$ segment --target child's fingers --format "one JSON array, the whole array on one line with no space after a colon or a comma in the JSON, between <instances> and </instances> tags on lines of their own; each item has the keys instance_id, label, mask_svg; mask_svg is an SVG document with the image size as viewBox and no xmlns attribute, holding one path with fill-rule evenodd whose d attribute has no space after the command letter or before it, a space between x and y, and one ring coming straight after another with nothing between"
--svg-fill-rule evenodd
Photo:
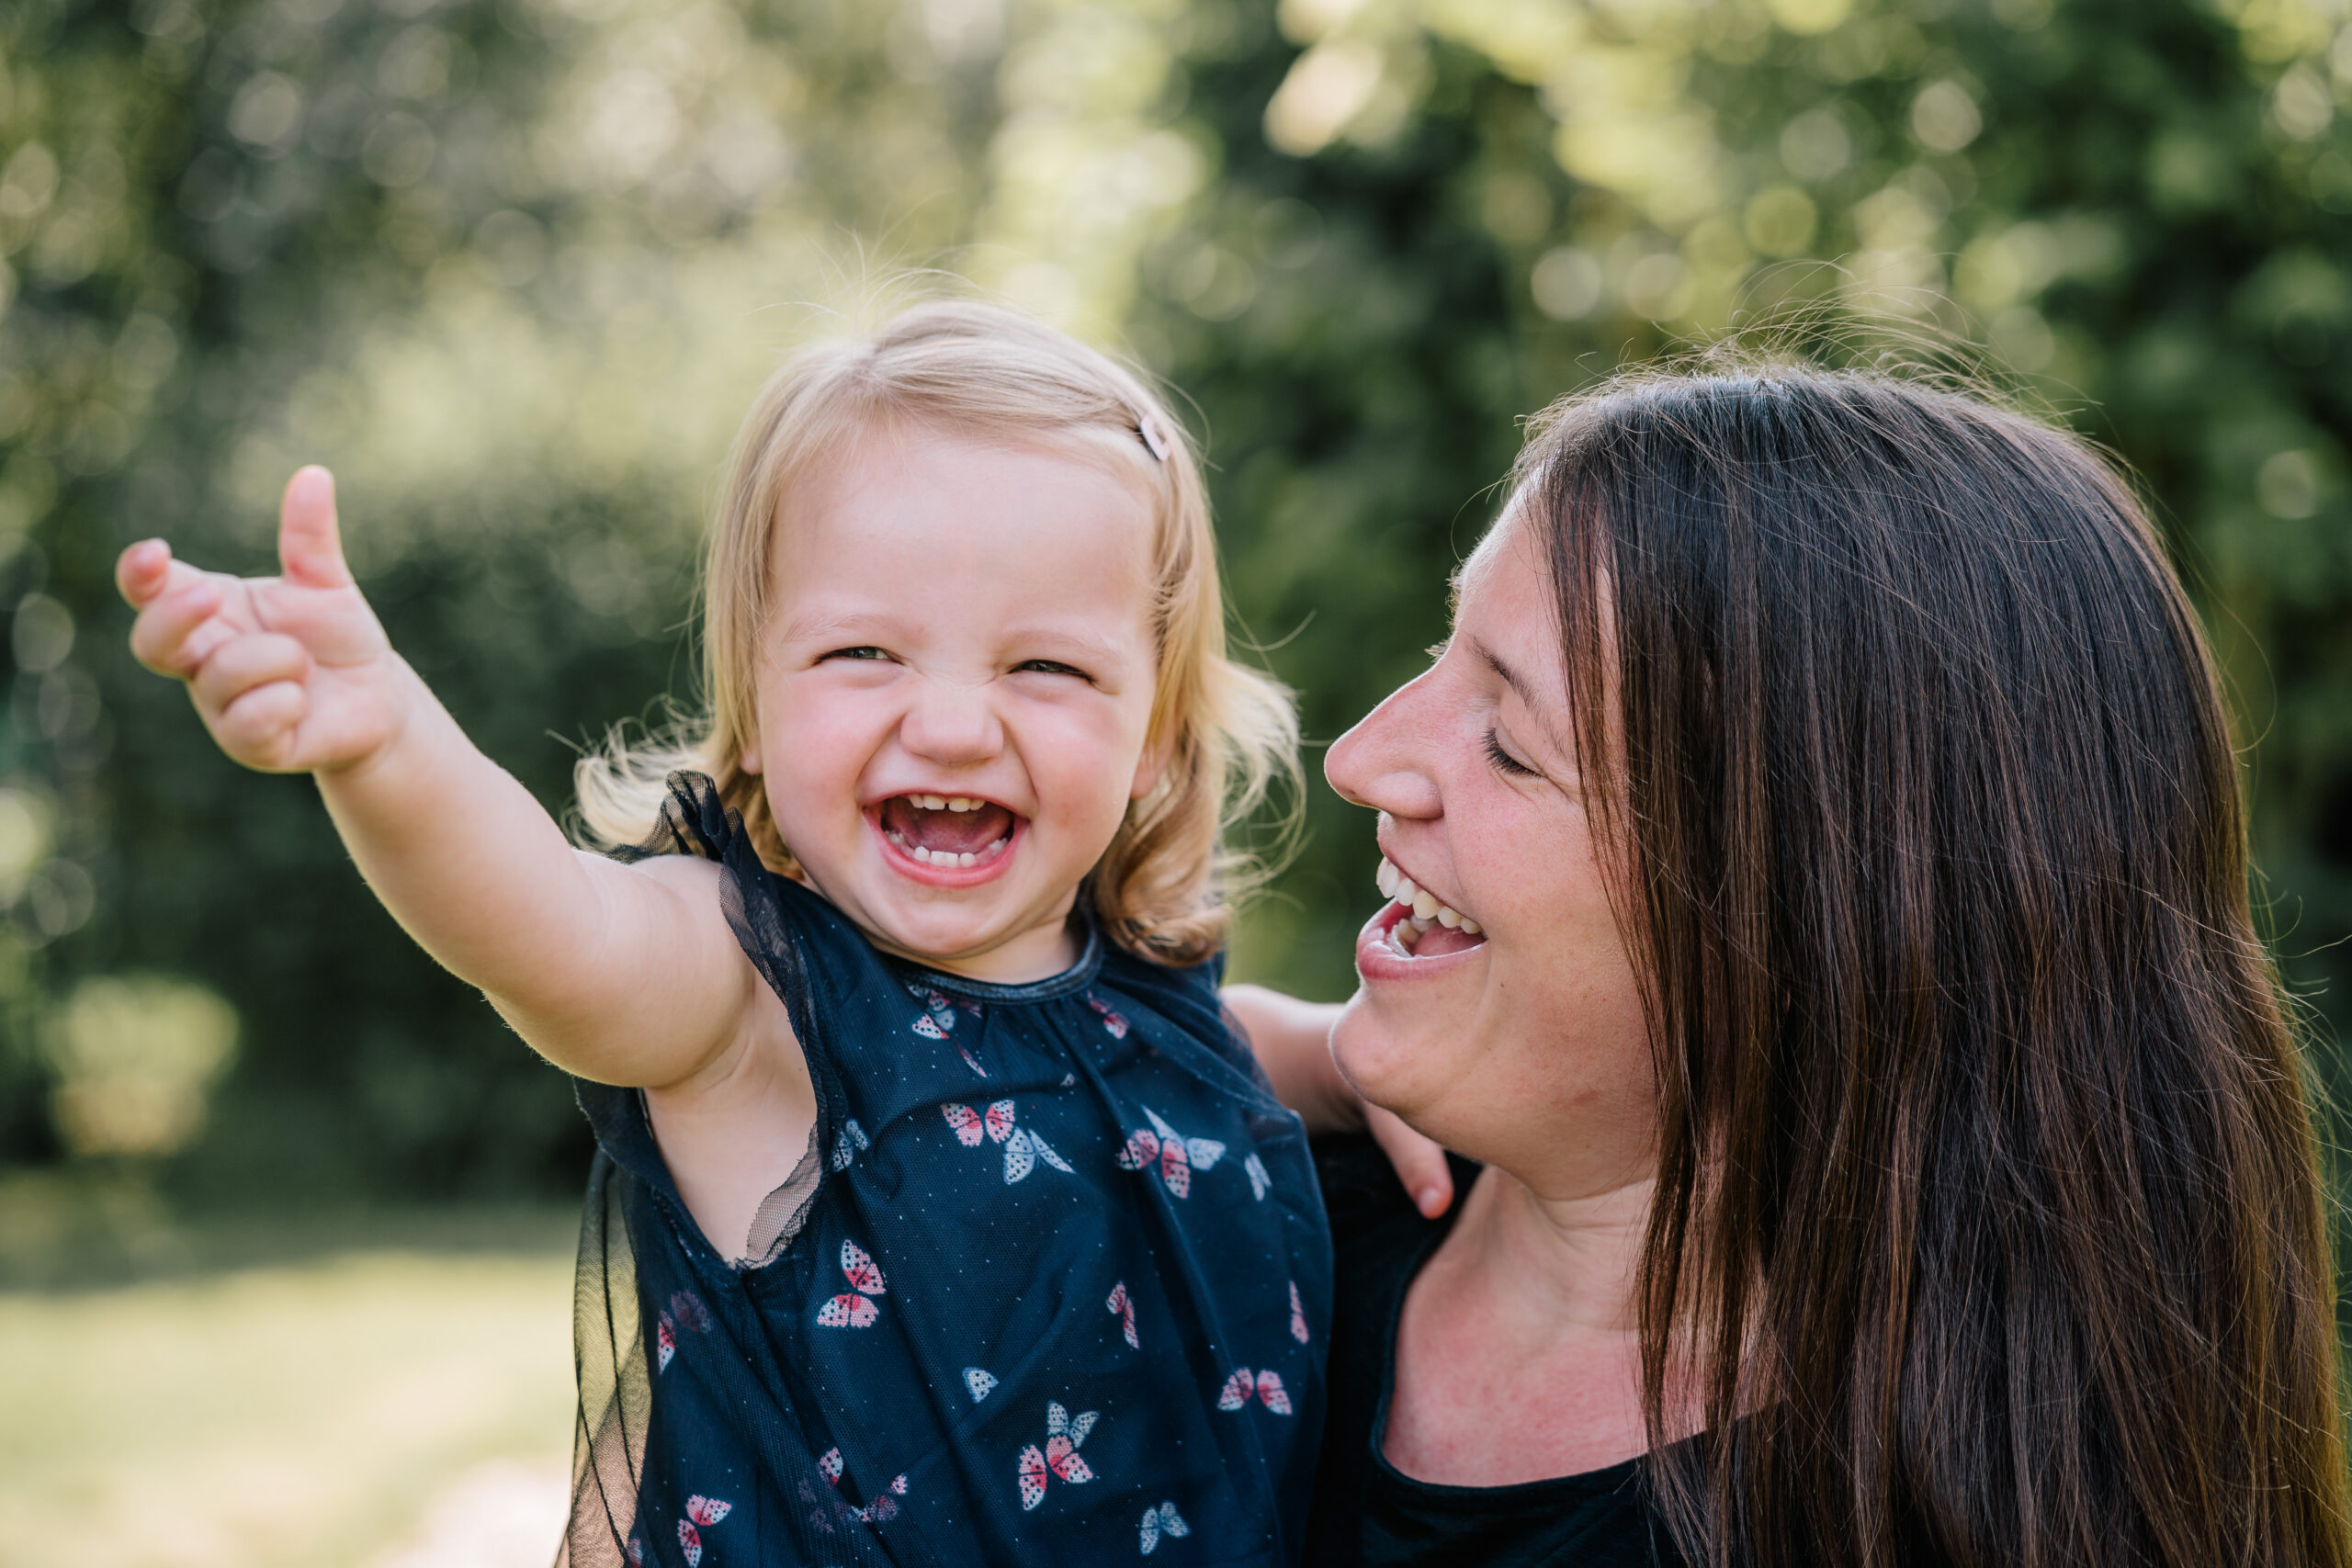
<instances>
[{"instance_id":1,"label":"child's fingers","mask_svg":"<svg viewBox=\"0 0 2352 1568\"><path fill-rule=\"evenodd\" d=\"M131 650L142 664L158 673L186 680L191 675L214 639L194 639L194 635L220 607L223 597L220 584L200 578L183 588L150 601L136 620L130 637Z\"/></svg>"},{"instance_id":2,"label":"child's fingers","mask_svg":"<svg viewBox=\"0 0 2352 1568\"><path fill-rule=\"evenodd\" d=\"M117 559L116 581L122 596L135 607L142 607L163 591L168 580L173 560L168 544L159 538L141 541L125 548Z\"/></svg>"},{"instance_id":3,"label":"child's fingers","mask_svg":"<svg viewBox=\"0 0 2352 1568\"><path fill-rule=\"evenodd\" d=\"M1389 1157L1398 1178L1425 1218L1434 1218L1444 1213L1453 1198L1453 1181L1443 1147L1414 1129L1391 1111L1367 1102L1364 1107L1367 1128Z\"/></svg>"},{"instance_id":4,"label":"child's fingers","mask_svg":"<svg viewBox=\"0 0 2352 1568\"><path fill-rule=\"evenodd\" d=\"M249 688L220 710L211 725L222 748L247 764L266 768L283 766L289 738L307 714L308 695L301 684L289 681L277 681Z\"/></svg>"},{"instance_id":5,"label":"child's fingers","mask_svg":"<svg viewBox=\"0 0 2352 1568\"><path fill-rule=\"evenodd\" d=\"M248 690L273 682L302 681L311 671L311 658L297 639L277 633L235 637L220 644L197 669L189 686L200 704L223 712Z\"/></svg>"},{"instance_id":6,"label":"child's fingers","mask_svg":"<svg viewBox=\"0 0 2352 1568\"><path fill-rule=\"evenodd\" d=\"M286 580L307 586L331 588L350 586L354 581L343 558L332 477L326 468L314 465L300 468L288 483L281 507L279 553Z\"/></svg>"}]
</instances>

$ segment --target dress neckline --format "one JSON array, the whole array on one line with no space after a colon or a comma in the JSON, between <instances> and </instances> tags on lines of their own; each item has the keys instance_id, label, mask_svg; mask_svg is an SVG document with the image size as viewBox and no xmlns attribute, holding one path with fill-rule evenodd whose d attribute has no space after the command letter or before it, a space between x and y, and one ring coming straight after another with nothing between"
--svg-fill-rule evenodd
<instances>
[{"instance_id":1,"label":"dress neckline","mask_svg":"<svg viewBox=\"0 0 2352 1568\"><path fill-rule=\"evenodd\" d=\"M1007 1004L1035 1003L1056 999L1084 990L1098 977L1103 960L1103 945L1099 926L1080 909L1075 915L1085 933L1080 954L1069 968L1038 980L1016 983L989 982L939 970L875 949L885 962L905 972L912 980L946 994L982 1003Z\"/></svg>"}]
</instances>

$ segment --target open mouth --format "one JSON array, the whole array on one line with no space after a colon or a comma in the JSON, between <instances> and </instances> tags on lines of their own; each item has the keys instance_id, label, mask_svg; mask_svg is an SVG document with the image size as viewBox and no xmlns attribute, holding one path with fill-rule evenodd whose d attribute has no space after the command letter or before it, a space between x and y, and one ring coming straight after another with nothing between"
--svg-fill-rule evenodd
<instances>
[{"instance_id":1,"label":"open mouth","mask_svg":"<svg viewBox=\"0 0 2352 1568\"><path fill-rule=\"evenodd\" d=\"M1380 942L1398 957L1427 959L1464 952L1483 944L1487 939L1481 926L1420 887L1384 855L1375 877L1382 893L1393 901L1374 920L1385 929Z\"/></svg>"},{"instance_id":2,"label":"open mouth","mask_svg":"<svg viewBox=\"0 0 2352 1568\"><path fill-rule=\"evenodd\" d=\"M905 856L921 864L942 870L978 870L995 863L1011 849L1021 819L1005 807L973 796L909 794L888 797L876 809L877 825L886 840Z\"/></svg>"}]
</instances>

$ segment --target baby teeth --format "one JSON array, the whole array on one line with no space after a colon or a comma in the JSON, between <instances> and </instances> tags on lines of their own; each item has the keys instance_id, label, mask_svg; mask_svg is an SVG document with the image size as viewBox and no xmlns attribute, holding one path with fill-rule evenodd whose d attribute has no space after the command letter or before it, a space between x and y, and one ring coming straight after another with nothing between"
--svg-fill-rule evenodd
<instances>
[{"instance_id":1,"label":"baby teeth","mask_svg":"<svg viewBox=\"0 0 2352 1568\"><path fill-rule=\"evenodd\" d=\"M913 794L905 797L920 808L933 810L947 810L961 814L977 810L988 803L979 797L948 796L926 794Z\"/></svg>"},{"instance_id":2,"label":"baby teeth","mask_svg":"<svg viewBox=\"0 0 2352 1568\"><path fill-rule=\"evenodd\" d=\"M1475 920L1465 917L1419 887L1384 855L1374 877L1383 895L1406 907L1408 915L1391 928L1391 945L1407 952L1401 943L1402 928L1409 926L1417 937L1437 924L1474 936L1483 935L1483 928Z\"/></svg>"}]
</instances>

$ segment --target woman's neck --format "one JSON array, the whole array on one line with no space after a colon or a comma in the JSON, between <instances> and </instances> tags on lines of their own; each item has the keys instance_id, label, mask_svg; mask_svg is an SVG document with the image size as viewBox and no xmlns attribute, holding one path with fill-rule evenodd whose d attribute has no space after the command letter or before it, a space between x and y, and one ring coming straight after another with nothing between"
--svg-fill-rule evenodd
<instances>
[{"instance_id":1,"label":"woman's neck","mask_svg":"<svg viewBox=\"0 0 2352 1568\"><path fill-rule=\"evenodd\" d=\"M1550 1197L1504 1169L1489 1167L1474 1184L1445 1247L1458 1266L1476 1270L1487 1291L1552 1334L1635 1334L1638 1325L1634 1293L1655 1184L1652 1174Z\"/></svg>"},{"instance_id":2,"label":"woman's neck","mask_svg":"<svg viewBox=\"0 0 2352 1568\"><path fill-rule=\"evenodd\" d=\"M1640 1398L1640 1346L1634 1290L1655 1179L1650 1177L1547 1195L1499 1168L1488 1167L1473 1184L1453 1229L1410 1285L1397 1330L1395 1384L1381 1445L1389 1461L1410 1477L1449 1485L1495 1486L1579 1473L1635 1457L1648 1447Z\"/></svg>"}]
</instances>

